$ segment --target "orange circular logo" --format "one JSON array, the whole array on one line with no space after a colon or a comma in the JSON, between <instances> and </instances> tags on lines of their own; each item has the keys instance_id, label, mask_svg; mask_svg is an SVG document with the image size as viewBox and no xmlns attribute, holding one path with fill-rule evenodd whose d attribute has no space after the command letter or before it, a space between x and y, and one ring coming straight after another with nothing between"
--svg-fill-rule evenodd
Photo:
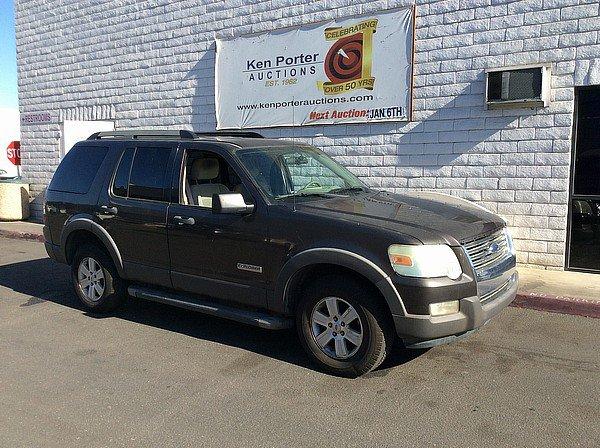
<instances>
[{"instance_id":1,"label":"orange circular logo","mask_svg":"<svg viewBox=\"0 0 600 448\"><path fill-rule=\"evenodd\" d=\"M340 83L361 78L362 71L363 36L361 32L338 40L330 48L325 58L324 65L326 74L332 83Z\"/></svg>"}]
</instances>

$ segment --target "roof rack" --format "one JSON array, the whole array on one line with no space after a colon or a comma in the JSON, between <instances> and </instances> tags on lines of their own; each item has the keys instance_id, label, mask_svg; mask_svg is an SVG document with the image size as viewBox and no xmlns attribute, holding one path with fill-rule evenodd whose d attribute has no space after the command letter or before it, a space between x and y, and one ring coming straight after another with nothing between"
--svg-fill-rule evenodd
<instances>
[{"instance_id":1,"label":"roof rack","mask_svg":"<svg viewBox=\"0 0 600 448\"><path fill-rule=\"evenodd\" d=\"M190 139L195 139L196 135L192 131L184 130L126 130L124 131L118 131L98 132L94 133L88 137L88 140L96 140L106 138L130 138L134 139L145 138L167 138Z\"/></svg>"},{"instance_id":2,"label":"roof rack","mask_svg":"<svg viewBox=\"0 0 600 448\"><path fill-rule=\"evenodd\" d=\"M200 137L207 136L212 136L217 137L221 136L226 137L232 137L255 138L265 138L262 134L256 132L250 131L225 130L224 131L202 132L196 132L195 134Z\"/></svg>"},{"instance_id":3,"label":"roof rack","mask_svg":"<svg viewBox=\"0 0 600 448\"><path fill-rule=\"evenodd\" d=\"M121 131L114 131L96 132L89 136L87 140L94 140L114 138L128 138L132 139L151 138L187 139L191 140L203 137L233 137L256 138L264 138L260 133L248 131L224 131L202 132L195 132L187 130L125 130Z\"/></svg>"}]
</instances>

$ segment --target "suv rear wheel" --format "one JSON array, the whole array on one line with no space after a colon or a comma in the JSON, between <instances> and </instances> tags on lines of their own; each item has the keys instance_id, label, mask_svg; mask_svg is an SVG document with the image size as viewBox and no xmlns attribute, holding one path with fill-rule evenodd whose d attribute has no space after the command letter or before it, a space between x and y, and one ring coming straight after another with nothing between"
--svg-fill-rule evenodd
<instances>
[{"instance_id":1,"label":"suv rear wheel","mask_svg":"<svg viewBox=\"0 0 600 448\"><path fill-rule=\"evenodd\" d=\"M120 278L112 261L105 251L95 245L84 245L78 249L73 259L71 267L72 282L77 296L86 309L96 312L107 312L116 309L124 300L126 296L126 286L124 281Z\"/></svg>"},{"instance_id":2,"label":"suv rear wheel","mask_svg":"<svg viewBox=\"0 0 600 448\"><path fill-rule=\"evenodd\" d=\"M308 288L297 306L297 327L302 344L312 359L326 370L337 375L353 377L362 375L373 370L381 364L390 350L394 339L393 332L383 308L375 299L372 291L358 282L343 276L328 276Z\"/></svg>"}]
</instances>

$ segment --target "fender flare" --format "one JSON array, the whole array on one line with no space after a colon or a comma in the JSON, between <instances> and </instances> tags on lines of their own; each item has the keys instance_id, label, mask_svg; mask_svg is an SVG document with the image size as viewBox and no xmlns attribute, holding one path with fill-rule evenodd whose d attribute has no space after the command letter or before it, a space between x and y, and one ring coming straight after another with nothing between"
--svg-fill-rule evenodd
<instances>
[{"instance_id":1,"label":"fender flare","mask_svg":"<svg viewBox=\"0 0 600 448\"><path fill-rule=\"evenodd\" d=\"M60 240L61 254L64 260L67 260L66 251L68 238L74 231L81 230L85 230L93 234L101 241L108 252L120 276L124 277L124 271L122 258L119 250L115 242L108 232L101 226L86 215L75 215L66 222L61 234Z\"/></svg>"},{"instance_id":2,"label":"fender flare","mask_svg":"<svg viewBox=\"0 0 600 448\"><path fill-rule=\"evenodd\" d=\"M292 312L288 298L290 285L295 276L304 268L312 265L325 263L345 267L362 275L374 284L384 297L390 311L393 315L406 315L407 313L401 298L389 275L382 270L376 263L363 256L347 250L335 248L312 248L299 253L286 262L277 278L275 286L275 298L282 303L285 312Z\"/></svg>"}]
</instances>

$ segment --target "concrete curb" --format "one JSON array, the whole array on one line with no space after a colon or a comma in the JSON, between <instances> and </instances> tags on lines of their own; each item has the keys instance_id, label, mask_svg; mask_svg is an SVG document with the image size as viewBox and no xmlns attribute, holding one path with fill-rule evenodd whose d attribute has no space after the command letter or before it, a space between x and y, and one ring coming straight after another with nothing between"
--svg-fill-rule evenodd
<instances>
[{"instance_id":1,"label":"concrete curb","mask_svg":"<svg viewBox=\"0 0 600 448\"><path fill-rule=\"evenodd\" d=\"M4 230L0 230L0 237L10 238L15 239L22 239L26 240L44 242L45 240L44 236L40 234L31 233L25 232L12 231Z\"/></svg>"},{"instance_id":2,"label":"concrete curb","mask_svg":"<svg viewBox=\"0 0 600 448\"><path fill-rule=\"evenodd\" d=\"M510 305L514 307L525 308L550 312L575 315L596 318L600 318L600 301L572 297L558 296L542 293L518 293L515 299Z\"/></svg>"}]
</instances>

